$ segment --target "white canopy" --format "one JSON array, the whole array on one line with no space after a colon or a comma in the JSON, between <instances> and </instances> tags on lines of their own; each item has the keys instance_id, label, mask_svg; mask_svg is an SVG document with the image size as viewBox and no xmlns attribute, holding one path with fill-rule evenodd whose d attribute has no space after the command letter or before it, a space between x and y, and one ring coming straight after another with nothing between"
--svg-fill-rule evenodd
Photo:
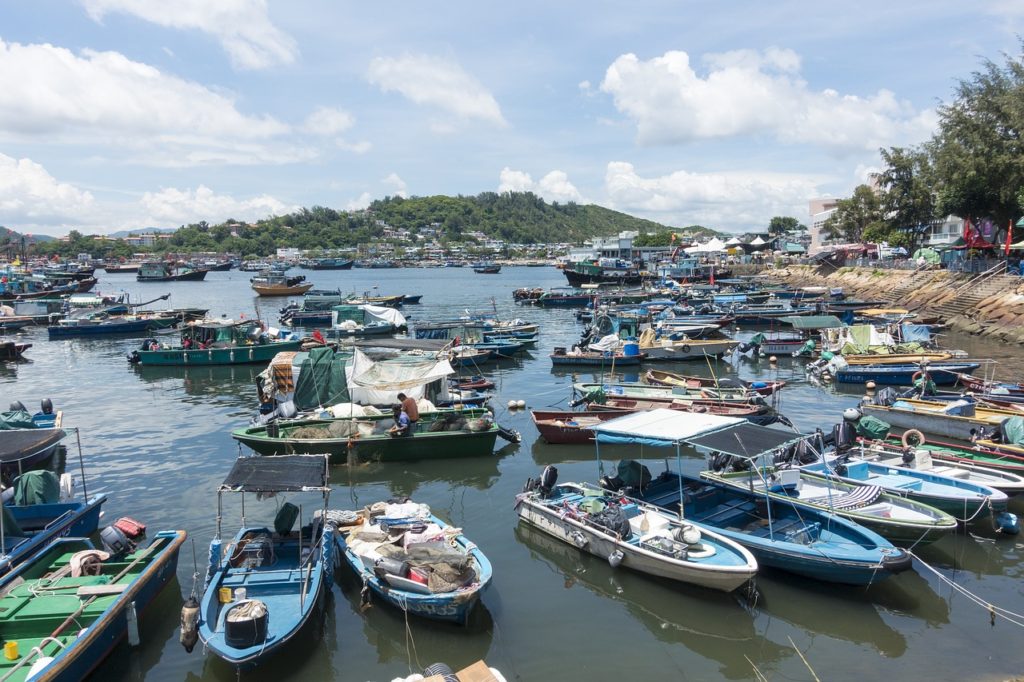
<instances>
[{"instance_id":1,"label":"white canopy","mask_svg":"<svg viewBox=\"0 0 1024 682\"><path fill-rule=\"evenodd\" d=\"M702 434L738 424L744 421L740 418L698 413L685 412L666 408L659 408L648 411L635 413L603 422L587 428L598 435L600 441L602 435L608 436L607 441L622 438L669 443L677 443Z\"/></svg>"},{"instance_id":2,"label":"white canopy","mask_svg":"<svg viewBox=\"0 0 1024 682\"><path fill-rule=\"evenodd\" d=\"M398 327L406 325L406 318L396 309L388 307L365 304L360 306L370 318L391 323Z\"/></svg>"},{"instance_id":3,"label":"white canopy","mask_svg":"<svg viewBox=\"0 0 1024 682\"><path fill-rule=\"evenodd\" d=\"M727 246L739 245L742 243L740 239L738 237L734 236L724 243Z\"/></svg>"},{"instance_id":4,"label":"white canopy","mask_svg":"<svg viewBox=\"0 0 1024 682\"><path fill-rule=\"evenodd\" d=\"M755 246L761 246L766 244L766 242L759 236L755 237L750 243L750 245Z\"/></svg>"},{"instance_id":5,"label":"white canopy","mask_svg":"<svg viewBox=\"0 0 1024 682\"><path fill-rule=\"evenodd\" d=\"M723 251L726 244L716 237L710 240L709 242L685 249L685 253L709 253Z\"/></svg>"},{"instance_id":6,"label":"white canopy","mask_svg":"<svg viewBox=\"0 0 1024 682\"><path fill-rule=\"evenodd\" d=\"M358 349L355 349L352 362L346 366L346 376L353 402L365 404L387 404L397 402L397 392L403 392L416 399L423 397L425 385L438 380L442 380L455 372L447 360L426 356L423 360L415 361L402 360L375 362ZM441 381L441 396L447 396L447 382Z\"/></svg>"}]
</instances>

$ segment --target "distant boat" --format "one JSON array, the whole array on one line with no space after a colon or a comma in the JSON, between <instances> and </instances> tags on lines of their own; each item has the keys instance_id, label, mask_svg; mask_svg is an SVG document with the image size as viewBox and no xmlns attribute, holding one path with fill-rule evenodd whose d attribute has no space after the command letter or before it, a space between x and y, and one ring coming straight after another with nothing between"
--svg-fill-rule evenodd
<instances>
[{"instance_id":1,"label":"distant boat","mask_svg":"<svg viewBox=\"0 0 1024 682\"><path fill-rule=\"evenodd\" d=\"M205 278L208 271L204 269L195 269L187 267L177 267L169 263L161 261L149 261L142 264L138 271L137 281L201 281Z\"/></svg>"},{"instance_id":2,"label":"distant boat","mask_svg":"<svg viewBox=\"0 0 1024 682\"><path fill-rule=\"evenodd\" d=\"M268 271L251 279L251 287L259 296L283 296L302 295L314 287L313 283L305 283L305 276L289 276L282 274L276 274Z\"/></svg>"},{"instance_id":3,"label":"distant boat","mask_svg":"<svg viewBox=\"0 0 1024 682\"><path fill-rule=\"evenodd\" d=\"M501 270L501 265L493 264L478 264L473 267L474 272L478 274L498 274Z\"/></svg>"},{"instance_id":4,"label":"distant boat","mask_svg":"<svg viewBox=\"0 0 1024 682\"><path fill-rule=\"evenodd\" d=\"M31 343L22 343L10 338L0 337L0 361L7 360L17 360L22 358L25 351L33 346Z\"/></svg>"},{"instance_id":5,"label":"distant boat","mask_svg":"<svg viewBox=\"0 0 1024 682\"><path fill-rule=\"evenodd\" d=\"M320 258L309 261L308 268L315 270L347 270L352 268L354 264L354 259L332 258Z\"/></svg>"},{"instance_id":6,"label":"distant boat","mask_svg":"<svg viewBox=\"0 0 1024 682\"><path fill-rule=\"evenodd\" d=\"M302 339L281 339L268 336L257 320L238 321L226 320L210 320L188 325L181 330L181 343L175 347L164 348L154 339L147 339L140 349L133 351L128 360L146 366L191 366L230 365L268 362L279 352L300 350Z\"/></svg>"},{"instance_id":7,"label":"distant boat","mask_svg":"<svg viewBox=\"0 0 1024 682\"><path fill-rule=\"evenodd\" d=\"M123 263L108 263L104 265L104 269L108 274L121 273L136 273L140 270L141 263L135 262L127 262Z\"/></svg>"}]
</instances>

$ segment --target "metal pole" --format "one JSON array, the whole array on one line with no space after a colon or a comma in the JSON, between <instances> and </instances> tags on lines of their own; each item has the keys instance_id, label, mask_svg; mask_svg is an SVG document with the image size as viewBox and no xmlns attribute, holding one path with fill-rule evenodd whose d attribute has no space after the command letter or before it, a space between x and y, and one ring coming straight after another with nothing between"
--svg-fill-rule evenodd
<instances>
[{"instance_id":1,"label":"metal pole","mask_svg":"<svg viewBox=\"0 0 1024 682\"><path fill-rule=\"evenodd\" d=\"M677 467L677 478L679 486L679 519L683 521L684 515L684 496L683 481L681 473L681 453L679 440L676 443Z\"/></svg>"},{"instance_id":2,"label":"metal pole","mask_svg":"<svg viewBox=\"0 0 1024 682\"><path fill-rule=\"evenodd\" d=\"M88 502L88 497L86 479L84 464L80 439L80 431L77 427L75 428L79 459L81 476L82 476L83 497L83 501Z\"/></svg>"}]
</instances>

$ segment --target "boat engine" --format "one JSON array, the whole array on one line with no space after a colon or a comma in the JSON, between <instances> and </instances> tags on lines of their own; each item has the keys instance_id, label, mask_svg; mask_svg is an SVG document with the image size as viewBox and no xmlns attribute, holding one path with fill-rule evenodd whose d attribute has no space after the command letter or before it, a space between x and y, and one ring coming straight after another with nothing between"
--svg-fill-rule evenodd
<instances>
[{"instance_id":1,"label":"boat engine","mask_svg":"<svg viewBox=\"0 0 1024 682\"><path fill-rule=\"evenodd\" d=\"M9 404L9 411L23 411L27 412L27 410L23 404L19 401L15 401Z\"/></svg>"},{"instance_id":2,"label":"boat engine","mask_svg":"<svg viewBox=\"0 0 1024 682\"><path fill-rule=\"evenodd\" d=\"M41 412L46 415L53 414L53 402L48 398L46 398L41 401Z\"/></svg>"},{"instance_id":3,"label":"boat engine","mask_svg":"<svg viewBox=\"0 0 1024 682\"><path fill-rule=\"evenodd\" d=\"M847 450L856 443L856 434L854 422L845 419L844 421L833 426L832 435L832 439L837 452L841 452Z\"/></svg>"},{"instance_id":4,"label":"boat engine","mask_svg":"<svg viewBox=\"0 0 1024 682\"><path fill-rule=\"evenodd\" d=\"M542 497L547 497L550 495L556 484L558 476L558 472L556 467L552 465L548 465L543 470L539 479L539 487Z\"/></svg>"},{"instance_id":5,"label":"boat engine","mask_svg":"<svg viewBox=\"0 0 1024 682\"><path fill-rule=\"evenodd\" d=\"M106 527L101 530L100 535L101 542L105 550L113 557L119 557L133 550L135 545L127 536L124 532L115 526L111 525Z\"/></svg>"}]
</instances>

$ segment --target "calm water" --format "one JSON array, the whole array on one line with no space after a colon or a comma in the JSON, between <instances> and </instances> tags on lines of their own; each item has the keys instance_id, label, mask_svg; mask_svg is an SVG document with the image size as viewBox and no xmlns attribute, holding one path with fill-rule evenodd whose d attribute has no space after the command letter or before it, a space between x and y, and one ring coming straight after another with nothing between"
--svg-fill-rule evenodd
<instances>
[{"instance_id":1,"label":"calm water","mask_svg":"<svg viewBox=\"0 0 1024 682\"><path fill-rule=\"evenodd\" d=\"M508 399L524 399L533 409L566 406L574 374L552 371L547 355L554 346L572 345L581 331L570 311L517 308L510 299L515 286L564 286L563 276L551 268L506 268L498 275L476 275L469 269L391 270L305 273L319 288L424 294L423 304L404 309L412 321L489 308L542 323L541 343L530 356L485 371L497 384L497 420L522 432L522 444L505 445L490 458L333 469L331 507L353 508L395 495L411 495L457 525L485 550L494 566L494 579L469 628L412 620L381 604L361 614L357 588L345 569L314 635L244 678L256 680L388 680L442 660L456 669L482 657L512 680L756 679L754 668L772 680L811 680L790 639L823 680L858 680L893 675L910 678L1000 680L1021 673L1020 629L1002 620L991 628L988 614L922 567L866 589L837 587L779 573L760 574L756 601L678 586L620 570L518 524L511 504L526 479L547 464L557 464L561 480L596 480L594 452L591 446L550 446L538 440L527 411L508 412ZM106 522L127 514L146 522L150 529L185 528L192 537L200 572L216 522L215 489L240 451L228 433L247 422L255 406L254 377L259 368L133 369L124 358L138 340L47 341L44 329L22 334L35 344L24 364L0 364L0 402L18 399L31 407L47 396L65 413L65 424L79 427L90 489L109 492ZM233 680L236 672L199 648L187 655L177 642L180 602L193 586L193 550L187 542L180 556L178 580L143 617L142 646L132 649L123 644L97 671L95 680ZM924 561L987 601L1022 613L1021 542L981 527L918 551ZM268 320L284 302L256 299L248 287L249 272L211 273L204 283L139 284L129 275L101 275L99 291L128 291L136 301L171 292L170 306L208 306L214 315L252 315L258 304ZM856 389L840 394L806 384L801 363L741 360L714 365L714 372L746 378L781 377L791 382L782 395L780 408L800 429L827 428L859 397ZM951 337L948 344L1003 359L1000 376L1012 376L1023 354L1019 348ZM601 456L644 458L655 473L662 467L662 451L608 448ZM271 522L276 505L248 500L247 520ZM231 535L239 524L239 507L227 507L224 532ZM708 375L709 366L685 362L677 370ZM696 471L701 463L694 455L685 464ZM580 381L597 375L577 372Z\"/></svg>"}]
</instances>

